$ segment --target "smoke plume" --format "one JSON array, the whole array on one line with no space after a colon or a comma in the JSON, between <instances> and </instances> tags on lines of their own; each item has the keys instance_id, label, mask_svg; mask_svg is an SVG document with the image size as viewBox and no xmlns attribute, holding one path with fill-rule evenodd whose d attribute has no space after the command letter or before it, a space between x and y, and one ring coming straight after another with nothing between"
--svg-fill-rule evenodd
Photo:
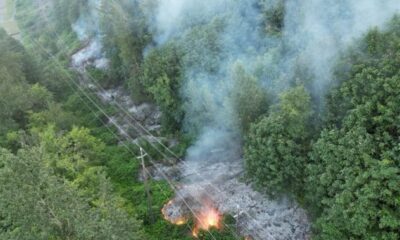
<instances>
[{"instance_id":1,"label":"smoke plume","mask_svg":"<svg viewBox=\"0 0 400 240\"><path fill-rule=\"evenodd\" d=\"M233 105L232 93L234 86L232 74L238 63L250 74L258 78L265 89L277 93L287 88L295 76L297 66L306 67L312 77L311 91L317 96L323 96L332 81L332 69L340 52L345 50L353 41L360 37L373 27L381 27L396 13L400 11L400 2L396 0L366 0L360 1L350 0L316 0L304 1L300 0L284 1L284 21L281 33L271 34L266 29L270 24L265 15L279 6L280 0L250 0L246 1L230 0L159 0L152 27L156 35L155 39L159 46L171 41L175 42L184 52L184 74L185 82L181 92L185 103L187 129L200 129L199 141L188 150L188 159L199 159L195 155L200 152L204 153L211 152L216 145L209 142L218 142L218 146L227 146L240 145L236 114Z\"/></svg>"},{"instance_id":2,"label":"smoke plume","mask_svg":"<svg viewBox=\"0 0 400 240\"><path fill-rule=\"evenodd\" d=\"M285 21L284 38L288 45L293 49L294 53L289 59L301 59L310 69L314 76L314 91L319 91L324 93L332 79L332 70L339 53L346 50L349 45L364 34L371 28L376 27L381 27L400 10L400 2L395 0L379 1L381 0L365 0L361 1L349 0L314 0L306 1L297 0L293 1L286 1L286 12Z\"/></svg>"},{"instance_id":3,"label":"smoke plume","mask_svg":"<svg viewBox=\"0 0 400 240\"><path fill-rule=\"evenodd\" d=\"M72 28L77 35L80 41L87 42L87 46L86 46L72 56L72 65L75 67L83 67L88 64L93 64L96 68L103 69L107 68L108 64L108 61L105 57L101 41L100 26L100 19L99 10L101 7L101 0L88 0L88 7L80 13L80 16L74 24L72 24Z\"/></svg>"}]
</instances>

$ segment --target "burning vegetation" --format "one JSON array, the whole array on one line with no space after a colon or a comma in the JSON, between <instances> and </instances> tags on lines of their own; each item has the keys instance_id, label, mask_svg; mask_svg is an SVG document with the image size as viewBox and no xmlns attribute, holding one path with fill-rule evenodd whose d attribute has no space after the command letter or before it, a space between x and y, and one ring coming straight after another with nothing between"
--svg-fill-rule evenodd
<instances>
[{"instance_id":1,"label":"burning vegetation","mask_svg":"<svg viewBox=\"0 0 400 240\"><path fill-rule=\"evenodd\" d=\"M222 221L222 214L215 208L211 206L206 206L198 213L196 213L195 220L195 225L192 231L192 235L195 237L198 237L199 230L203 230L207 231L211 229L212 228L221 229Z\"/></svg>"},{"instance_id":2,"label":"burning vegetation","mask_svg":"<svg viewBox=\"0 0 400 240\"><path fill-rule=\"evenodd\" d=\"M188 224L189 219L193 219L194 225L192 228L192 236L198 238L200 230L208 231L213 228L216 229L222 229L222 214L209 200L193 201L187 201L182 199L182 201L175 200L171 200L163 206L162 212L164 219L175 225L179 225Z\"/></svg>"}]
</instances>

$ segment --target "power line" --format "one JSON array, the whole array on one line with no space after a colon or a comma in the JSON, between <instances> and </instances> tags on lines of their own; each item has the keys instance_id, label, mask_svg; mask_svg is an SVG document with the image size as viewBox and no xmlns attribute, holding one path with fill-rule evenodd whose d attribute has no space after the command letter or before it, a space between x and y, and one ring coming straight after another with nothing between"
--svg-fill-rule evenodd
<instances>
[{"instance_id":1,"label":"power line","mask_svg":"<svg viewBox=\"0 0 400 240\"><path fill-rule=\"evenodd\" d=\"M95 118L97 118L102 124L113 136L116 139L126 148L128 152L132 154L134 156L136 155L131 149L115 132L105 123L103 121L90 107L90 106L82 97L78 92L78 96L82 101L88 108L91 111ZM166 194L164 189L163 189L157 184L156 186L158 187L160 191L164 196L166 198L170 197ZM188 227L189 231L192 231L192 229L187 222L186 225ZM147 175L151 173L146 169L143 170L146 171ZM74 90L72 86L70 86L73 90ZM58 149L61 149L59 146Z\"/></svg>"},{"instance_id":2,"label":"power line","mask_svg":"<svg viewBox=\"0 0 400 240\"><path fill-rule=\"evenodd\" d=\"M74 81L70 76L68 72L67 73L59 63L57 59L52 54L48 53L46 49L35 41L35 40L31 39L32 43L33 42L47 54L58 66L68 74L65 75L70 78L72 83L78 88L78 90L82 92L85 97L89 99L94 106L105 116L109 119L110 119L110 117L93 99L82 90L81 86L80 86L76 83ZM161 169L157 167L155 163L150 159L152 163L163 176L167 182L168 182L171 187L181 199L189 210L198 221L201 221L200 217L196 214L194 210L190 207L186 200L181 196L180 195L177 188L176 188L172 182ZM216 240L212 233L207 229L206 231L207 231L214 240ZM142 148L142 147L139 143L132 141L132 142L140 148ZM114 122L113 124L117 127L118 127ZM144 151L146 154L148 153ZM132 140L134 139L129 138Z\"/></svg>"},{"instance_id":3,"label":"power line","mask_svg":"<svg viewBox=\"0 0 400 240\"><path fill-rule=\"evenodd\" d=\"M127 116L138 125L140 128L130 122L126 123L135 129L138 134L141 134L140 129L145 132L149 136L153 139L177 160L180 160L180 157L175 154L172 150L163 143L155 136L135 118L131 114L131 113L124 108L121 104L116 101L112 101L117 107L119 109ZM220 194L226 197L225 193L208 180L203 177L197 170L193 169L194 174L200 178ZM151 141L147 139L147 141L153 149L154 149L170 163L174 165L176 164L171 161L169 157L163 152ZM97 90L100 90L103 94L107 91L89 74L84 74L91 80L90 84L96 85ZM254 221L258 226L262 228L258 223L247 211L243 211L246 215ZM212 199L212 197L204 187L201 187L206 195ZM189 168L189 165L183 161L179 161L184 165ZM229 226L226 226L233 232Z\"/></svg>"},{"instance_id":4,"label":"power line","mask_svg":"<svg viewBox=\"0 0 400 240\"><path fill-rule=\"evenodd\" d=\"M78 94L78 96L82 101L89 109L97 119L101 121L104 127L112 134L114 138L118 140L120 144L122 144L125 149L134 156L138 155L137 154L133 152L131 148L126 144L124 140L121 139L108 125L109 124L104 123L102 119L93 111L88 103L83 99L81 95ZM169 197L165 192L164 188L163 190L158 184L156 185L167 200L168 196ZM186 223L185 223L190 232L193 231L193 230L187 221ZM144 170L147 174L151 175L151 173L145 168Z\"/></svg>"}]
</instances>

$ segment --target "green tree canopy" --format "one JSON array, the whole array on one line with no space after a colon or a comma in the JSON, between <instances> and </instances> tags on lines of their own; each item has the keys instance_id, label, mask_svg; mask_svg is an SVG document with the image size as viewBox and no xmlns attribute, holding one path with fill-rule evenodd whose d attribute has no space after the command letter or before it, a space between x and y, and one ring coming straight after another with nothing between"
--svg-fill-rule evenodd
<instances>
[{"instance_id":1,"label":"green tree canopy","mask_svg":"<svg viewBox=\"0 0 400 240\"><path fill-rule=\"evenodd\" d=\"M266 90L261 87L259 81L253 76L247 73L243 67L239 62L234 68L233 73L234 88L232 97L234 102L234 108L237 113L240 125L244 133L248 131L250 124L256 121L260 116L268 111L269 105L269 101L268 96Z\"/></svg>"},{"instance_id":2,"label":"green tree canopy","mask_svg":"<svg viewBox=\"0 0 400 240\"><path fill-rule=\"evenodd\" d=\"M21 150L18 154L14 155L5 150L1 150L0 155L0 206L0 238L5 239L111 239L123 239L142 240L143 236L140 230L140 223L119 209L118 204L112 196L108 180L103 177L99 192L99 198L95 207L89 205L86 199L80 196L79 190L73 187L67 182L56 176L45 164L44 159L48 158L47 153L43 148L35 147Z\"/></svg>"},{"instance_id":3,"label":"green tree canopy","mask_svg":"<svg viewBox=\"0 0 400 240\"><path fill-rule=\"evenodd\" d=\"M245 143L245 163L248 174L256 183L260 187L264 187L268 193L274 195L286 192L299 193L303 187L304 179L304 166L307 161L306 154L309 147L309 128L308 124L312 113L311 109L310 96L303 86L299 86L289 90L281 95L279 104L273 107L270 114L252 125Z\"/></svg>"}]
</instances>

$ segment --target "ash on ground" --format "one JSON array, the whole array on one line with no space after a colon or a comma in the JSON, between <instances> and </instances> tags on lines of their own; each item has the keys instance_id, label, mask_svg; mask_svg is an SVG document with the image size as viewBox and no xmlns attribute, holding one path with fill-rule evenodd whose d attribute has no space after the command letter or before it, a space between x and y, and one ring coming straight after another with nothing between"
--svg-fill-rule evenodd
<instances>
[{"instance_id":1,"label":"ash on ground","mask_svg":"<svg viewBox=\"0 0 400 240\"><path fill-rule=\"evenodd\" d=\"M237 220L237 229L233 229L243 236L250 236L254 239L265 240L305 240L310 239L310 226L306 211L301 208L295 203L286 199L282 200L272 200L260 193L256 191L249 185L239 180L242 176L243 168L241 159L230 162L218 162L213 164L205 160L201 167L197 166L194 169L201 169L202 174L196 178L195 182L191 176L185 183L185 178L182 179L183 185L172 202L173 203L168 210L170 215L178 220L183 214L187 215L192 210L196 211L200 206L200 200L205 193L213 202L216 208L222 213L231 215ZM188 167L188 165L181 164L181 167ZM189 210L187 203L191 206Z\"/></svg>"}]
</instances>

